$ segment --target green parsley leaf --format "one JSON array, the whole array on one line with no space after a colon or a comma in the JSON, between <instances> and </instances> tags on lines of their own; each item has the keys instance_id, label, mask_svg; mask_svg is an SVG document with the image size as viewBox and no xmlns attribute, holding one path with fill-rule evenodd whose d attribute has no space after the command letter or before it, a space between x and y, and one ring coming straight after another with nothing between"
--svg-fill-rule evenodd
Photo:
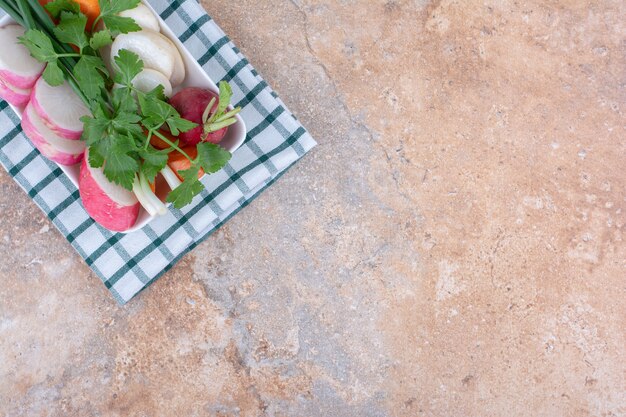
<instances>
[{"instance_id":1,"label":"green parsley leaf","mask_svg":"<svg viewBox=\"0 0 626 417\"><path fill-rule=\"evenodd\" d=\"M143 159L143 163L141 167L141 170L150 182L154 182L155 178L160 171L164 169L167 164L168 160L168 150L164 151L159 151L150 146L146 149L140 150L139 155Z\"/></svg>"},{"instance_id":2,"label":"green parsley leaf","mask_svg":"<svg viewBox=\"0 0 626 417\"><path fill-rule=\"evenodd\" d=\"M42 75L43 79L51 86L59 86L63 84L65 80L63 71L61 69L58 64L58 61L55 60L48 63Z\"/></svg>"},{"instance_id":3,"label":"green parsley leaf","mask_svg":"<svg viewBox=\"0 0 626 417\"><path fill-rule=\"evenodd\" d=\"M33 57L40 62L52 62L57 60L58 56L53 46L50 38L42 31L35 29L27 30L23 37L19 38L21 44L23 44L29 51L32 57Z\"/></svg>"},{"instance_id":4,"label":"green parsley leaf","mask_svg":"<svg viewBox=\"0 0 626 417\"><path fill-rule=\"evenodd\" d=\"M141 27L131 18L127 17L115 16L106 16L102 18L102 19L107 28L115 35L123 34L140 31Z\"/></svg>"},{"instance_id":5,"label":"green parsley leaf","mask_svg":"<svg viewBox=\"0 0 626 417\"><path fill-rule=\"evenodd\" d=\"M144 118L143 123L148 129L153 130L160 128L163 124L167 124L171 132L174 136L178 136L181 132L185 132L194 128L198 125L182 118L176 109L166 102L158 97L162 95L163 89L161 85L147 94L138 94L139 104Z\"/></svg>"},{"instance_id":6,"label":"green parsley leaf","mask_svg":"<svg viewBox=\"0 0 626 417\"><path fill-rule=\"evenodd\" d=\"M93 145L103 139L105 136L111 123L111 121L101 108L99 105L95 109L93 117L88 116L84 116L80 119L83 124L83 133L81 139L89 146Z\"/></svg>"},{"instance_id":7,"label":"green parsley leaf","mask_svg":"<svg viewBox=\"0 0 626 417\"><path fill-rule=\"evenodd\" d=\"M207 173L215 173L224 167L232 157L231 153L224 149L218 145L206 142L202 142L197 145L198 156L197 161L198 165Z\"/></svg>"},{"instance_id":8,"label":"green parsley leaf","mask_svg":"<svg viewBox=\"0 0 626 417\"><path fill-rule=\"evenodd\" d=\"M190 169L177 172L184 180L175 190L171 191L167 197L167 202L173 203L175 208L180 209L191 202L195 196L199 194L204 190L204 186L198 179L199 168L196 166L192 166Z\"/></svg>"},{"instance_id":9,"label":"green parsley leaf","mask_svg":"<svg viewBox=\"0 0 626 417\"><path fill-rule=\"evenodd\" d=\"M103 76L103 71L106 71L106 67L101 58L93 56L83 55L74 68L74 75L81 89L87 98L91 100L95 100L100 95L103 88L105 88L105 79Z\"/></svg>"},{"instance_id":10,"label":"green parsley leaf","mask_svg":"<svg viewBox=\"0 0 626 417\"><path fill-rule=\"evenodd\" d=\"M125 113L129 113L129 114L137 117L137 120L142 120L138 113L138 107L136 102L132 94L132 90L128 88L123 87L121 88L114 88L112 91L112 103L115 109L117 115L121 115Z\"/></svg>"},{"instance_id":11,"label":"green parsley leaf","mask_svg":"<svg viewBox=\"0 0 626 417\"><path fill-rule=\"evenodd\" d=\"M102 16L112 15L116 15L124 11L129 10L136 8L139 4L141 0L100 0L99 2Z\"/></svg>"},{"instance_id":12,"label":"green parsley leaf","mask_svg":"<svg viewBox=\"0 0 626 417\"><path fill-rule=\"evenodd\" d=\"M54 28L54 32L57 38L60 42L76 45L80 49L81 53L84 48L89 45L89 42L85 30L87 19L85 15L81 13L77 14L69 12L63 11L60 16L60 23Z\"/></svg>"},{"instance_id":13,"label":"green parsley leaf","mask_svg":"<svg viewBox=\"0 0 626 417\"><path fill-rule=\"evenodd\" d=\"M146 93L146 99L150 100L151 99L163 101L167 101L167 98L164 93L164 86L162 85L158 85L158 86L148 93Z\"/></svg>"},{"instance_id":14,"label":"green parsley leaf","mask_svg":"<svg viewBox=\"0 0 626 417\"><path fill-rule=\"evenodd\" d=\"M163 101L153 99L150 95L138 94L139 103L143 117L144 117L143 122L148 129L153 130L160 128L172 114L174 111L173 107Z\"/></svg>"},{"instance_id":15,"label":"green parsley leaf","mask_svg":"<svg viewBox=\"0 0 626 417\"><path fill-rule=\"evenodd\" d=\"M104 173L108 180L125 188L132 191L135 176L139 169L139 165L137 159L129 154L135 150L135 146L134 139L129 136L120 135L113 138L110 148L105 156Z\"/></svg>"},{"instance_id":16,"label":"green parsley leaf","mask_svg":"<svg viewBox=\"0 0 626 417\"><path fill-rule=\"evenodd\" d=\"M133 79L143 70L144 64L137 54L122 48L114 59L117 66L117 70L115 76L115 82L124 86L131 87Z\"/></svg>"},{"instance_id":17,"label":"green parsley leaf","mask_svg":"<svg viewBox=\"0 0 626 417\"><path fill-rule=\"evenodd\" d=\"M55 0L49 3L44 6L47 11L51 14L54 19L58 19L62 11L66 11L78 14L80 11L80 7L78 3L72 0Z\"/></svg>"},{"instance_id":18,"label":"green parsley leaf","mask_svg":"<svg viewBox=\"0 0 626 417\"><path fill-rule=\"evenodd\" d=\"M105 159L104 155L106 152L104 148L103 143L99 143L89 147L88 155L89 165L94 168L100 168L104 166Z\"/></svg>"},{"instance_id":19,"label":"green parsley leaf","mask_svg":"<svg viewBox=\"0 0 626 417\"><path fill-rule=\"evenodd\" d=\"M106 29L97 32L93 34L92 38L90 40L90 45L93 50L96 51L103 47L107 46L112 44L113 40L110 30Z\"/></svg>"},{"instance_id":20,"label":"green parsley leaf","mask_svg":"<svg viewBox=\"0 0 626 417\"><path fill-rule=\"evenodd\" d=\"M166 121L167 125L174 136L178 136L182 132L186 132L195 128L197 124L188 120L184 119L177 113L170 115Z\"/></svg>"}]
</instances>

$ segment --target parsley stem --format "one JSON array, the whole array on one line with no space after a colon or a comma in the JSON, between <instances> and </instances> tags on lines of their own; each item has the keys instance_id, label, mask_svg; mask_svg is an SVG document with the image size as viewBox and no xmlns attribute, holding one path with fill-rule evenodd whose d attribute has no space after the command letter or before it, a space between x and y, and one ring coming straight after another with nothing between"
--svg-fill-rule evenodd
<instances>
[{"instance_id":1,"label":"parsley stem","mask_svg":"<svg viewBox=\"0 0 626 417\"><path fill-rule=\"evenodd\" d=\"M99 14L97 18L94 21L92 25L91 32L94 33L95 33L96 29L96 27L98 23L101 19L102 18L102 14Z\"/></svg>"},{"instance_id":2,"label":"parsley stem","mask_svg":"<svg viewBox=\"0 0 626 417\"><path fill-rule=\"evenodd\" d=\"M151 131L150 129L148 132L147 138L144 145L144 150L147 150L151 140L153 133L152 129Z\"/></svg>"},{"instance_id":3,"label":"parsley stem","mask_svg":"<svg viewBox=\"0 0 626 417\"><path fill-rule=\"evenodd\" d=\"M151 130L151 132L160 139L167 143L168 145L179 152L185 157L193 164L195 164L195 162L187 153L174 143L171 141L166 137L156 130Z\"/></svg>"}]
</instances>

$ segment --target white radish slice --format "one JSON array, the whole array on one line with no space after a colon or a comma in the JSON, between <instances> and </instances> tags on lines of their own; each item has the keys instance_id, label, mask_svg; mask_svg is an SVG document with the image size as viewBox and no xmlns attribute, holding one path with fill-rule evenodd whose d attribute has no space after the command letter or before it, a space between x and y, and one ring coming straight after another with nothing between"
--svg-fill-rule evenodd
<instances>
[{"instance_id":1,"label":"white radish slice","mask_svg":"<svg viewBox=\"0 0 626 417\"><path fill-rule=\"evenodd\" d=\"M80 141L64 139L57 135L45 125L43 121L36 113L32 104L28 104L23 114L21 123L23 130L26 135L42 154L49 159L60 164L69 166L77 164L82 160L86 146L84 142Z\"/></svg>"},{"instance_id":2,"label":"white radish slice","mask_svg":"<svg viewBox=\"0 0 626 417\"><path fill-rule=\"evenodd\" d=\"M115 40L111 49L111 62L115 63L114 58L119 55L120 50L125 49L138 55L144 64L144 68L156 70L164 75L169 79L171 78L175 64L177 50L169 40L163 35L157 32L150 30L142 30L142 31L119 35Z\"/></svg>"},{"instance_id":3,"label":"white radish slice","mask_svg":"<svg viewBox=\"0 0 626 417\"><path fill-rule=\"evenodd\" d=\"M26 89L32 88L45 68L45 64L39 62L33 58L27 48L23 45L18 43L18 37L24 36L24 30L21 26L15 25L9 25L0 28L0 77L17 88Z\"/></svg>"},{"instance_id":4,"label":"white radish slice","mask_svg":"<svg viewBox=\"0 0 626 417\"><path fill-rule=\"evenodd\" d=\"M175 87L183 83L186 77L186 70L183 58L180 52L174 43L171 44L176 50L175 64L173 70L171 78L171 84Z\"/></svg>"},{"instance_id":5,"label":"white radish slice","mask_svg":"<svg viewBox=\"0 0 626 417\"><path fill-rule=\"evenodd\" d=\"M79 118L90 114L89 110L67 82L57 87L50 86L42 77L36 84L31 97L31 101L37 114L41 117L45 124L49 128L62 138L78 140L82 136L83 124Z\"/></svg>"},{"instance_id":6,"label":"white radish slice","mask_svg":"<svg viewBox=\"0 0 626 417\"><path fill-rule=\"evenodd\" d=\"M134 226L137 220L140 209L140 205L134 193L108 181L101 168L92 168L88 162L88 150L87 150L80 169L79 186L79 191L83 205L90 216L98 223L111 231L122 232L127 230Z\"/></svg>"},{"instance_id":7,"label":"white radish slice","mask_svg":"<svg viewBox=\"0 0 626 417\"><path fill-rule=\"evenodd\" d=\"M159 32L160 28L159 22L150 9L145 5L140 3L136 8L129 10L124 11L119 14L119 16L132 18L142 29L147 29Z\"/></svg>"},{"instance_id":8,"label":"white radish slice","mask_svg":"<svg viewBox=\"0 0 626 417\"><path fill-rule=\"evenodd\" d=\"M23 107L28 103L30 99L31 91L19 88L7 82L0 76L0 98L4 99L10 104L16 107Z\"/></svg>"},{"instance_id":9,"label":"white radish slice","mask_svg":"<svg viewBox=\"0 0 626 417\"><path fill-rule=\"evenodd\" d=\"M151 69L145 69L135 77L132 82L134 87L143 92L147 93L153 90L161 84L164 88L164 93L166 97L170 97L172 94L172 86L168 78L161 73L155 70Z\"/></svg>"}]
</instances>

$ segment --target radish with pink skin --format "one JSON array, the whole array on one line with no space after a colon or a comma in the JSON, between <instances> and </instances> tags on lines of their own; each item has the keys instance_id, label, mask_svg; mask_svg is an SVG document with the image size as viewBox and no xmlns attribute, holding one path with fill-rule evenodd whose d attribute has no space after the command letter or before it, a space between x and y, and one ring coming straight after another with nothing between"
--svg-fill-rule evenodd
<instances>
[{"instance_id":1,"label":"radish with pink skin","mask_svg":"<svg viewBox=\"0 0 626 417\"><path fill-rule=\"evenodd\" d=\"M45 67L45 64L39 62L31 56L27 48L23 45L19 43L19 37L23 36L25 32L23 28L18 25L12 24L0 28L0 77L7 83L21 89L31 89L39 78Z\"/></svg>"},{"instance_id":2,"label":"radish with pink skin","mask_svg":"<svg viewBox=\"0 0 626 417\"><path fill-rule=\"evenodd\" d=\"M17 107L23 107L29 102L30 98L31 91L22 89L10 84L0 77L0 98L4 99L10 104Z\"/></svg>"},{"instance_id":3,"label":"radish with pink skin","mask_svg":"<svg viewBox=\"0 0 626 417\"><path fill-rule=\"evenodd\" d=\"M133 227L137 221L140 209L140 204L134 193L122 187L112 183L106 178L101 168L92 168L88 162L88 149L81 165L79 180L79 190L83 205L90 216L98 223L109 230L117 232L123 232Z\"/></svg>"},{"instance_id":4,"label":"radish with pink skin","mask_svg":"<svg viewBox=\"0 0 626 417\"><path fill-rule=\"evenodd\" d=\"M242 109L236 108L227 112L232 95L232 90L228 83L222 81L219 85L219 95L209 90L193 87L184 89L171 98L170 103L180 114L182 118L198 124L196 128L180 134L179 138L184 145L196 145L203 141L216 144L222 141L229 127L237 122L235 116Z\"/></svg>"},{"instance_id":5,"label":"radish with pink skin","mask_svg":"<svg viewBox=\"0 0 626 417\"><path fill-rule=\"evenodd\" d=\"M62 138L57 135L45 125L30 103L23 112L21 124L25 134L43 155L49 159L62 165L71 166L80 162L83 158L86 145L83 141L70 140Z\"/></svg>"},{"instance_id":6,"label":"radish with pink skin","mask_svg":"<svg viewBox=\"0 0 626 417\"><path fill-rule=\"evenodd\" d=\"M83 102L66 81L60 86L51 86L41 77L35 85L34 89L31 96L31 103L37 113L46 125L59 136L66 139L77 140L81 137L83 130L83 124L79 118L92 114Z\"/></svg>"}]
</instances>

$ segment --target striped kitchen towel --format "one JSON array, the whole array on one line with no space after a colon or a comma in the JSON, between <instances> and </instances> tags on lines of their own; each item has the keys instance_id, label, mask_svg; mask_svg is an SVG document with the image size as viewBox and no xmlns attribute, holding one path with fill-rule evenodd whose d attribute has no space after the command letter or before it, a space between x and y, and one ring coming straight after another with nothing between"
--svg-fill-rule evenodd
<instances>
[{"instance_id":1,"label":"striped kitchen towel","mask_svg":"<svg viewBox=\"0 0 626 417\"><path fill-rule=\"evenodd\" d=\"M195 0L149 0L152 5L214 81L227 80L233 88L233 104L242 107L241 115L249 128L245 144L235 152L231 161L222 171L204 178L206 190L183 210L170 209L168 214L155 220L141 230L128 234L112 233L102 228L89 218L82 206L77 189L55 164L43 158L22 133L19 119L5 101L0 101L0 161L7 171L47 215L103 282L120 304L124 304L139 292L170 269L188 252L250 202L290 167L317 144L223 32Z\"/></svg>"}]
</instances>

